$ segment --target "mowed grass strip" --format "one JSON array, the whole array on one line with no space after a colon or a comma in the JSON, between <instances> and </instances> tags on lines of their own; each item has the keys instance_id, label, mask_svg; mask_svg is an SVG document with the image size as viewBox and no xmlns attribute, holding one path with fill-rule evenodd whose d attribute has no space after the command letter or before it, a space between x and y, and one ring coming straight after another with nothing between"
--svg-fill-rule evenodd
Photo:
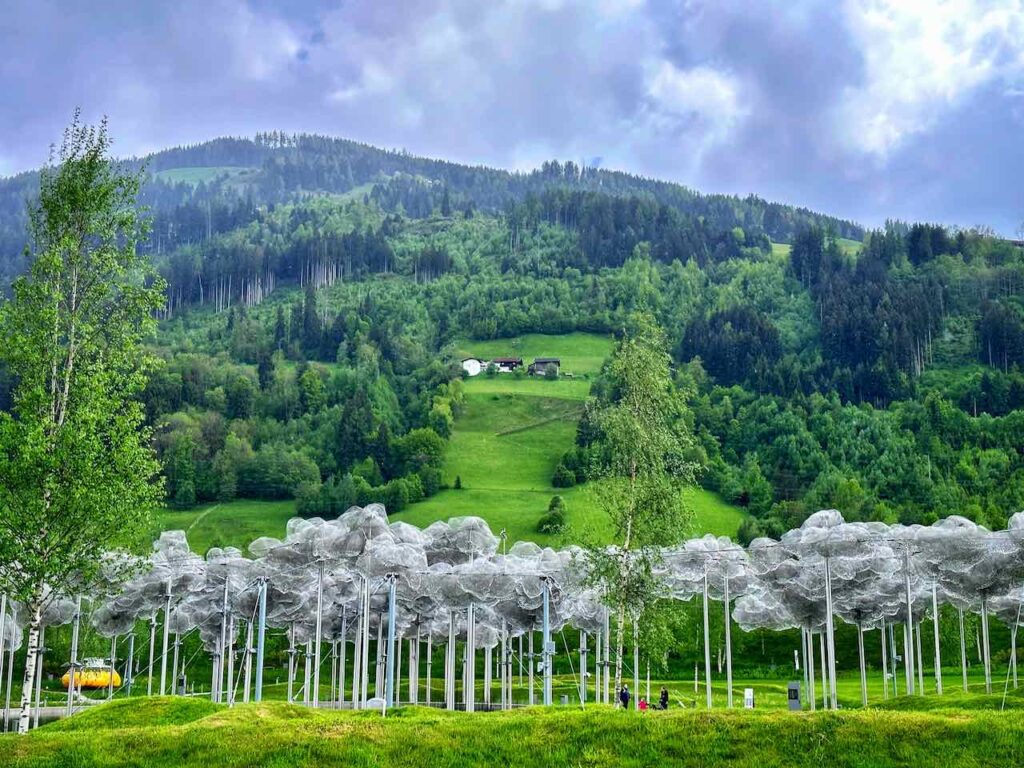
<instances>
[{"instance_id":1,"label":"mowed grass strip","mask_svg":"<svg viewBox=\"0 0 1024 768\"><path fill-rule=\"evenodd\" d=\"M89 730L71 730L49 725L25 737L0 736L0 766L194 766L286 766L293 768L323 765L462 768L481 766L730 766L744 768L767 766L839 766L855 768L890 766L1013 766L1024 762L1024 722L1017 713L979 712L884 712L875 710L829 713L718 711L621 712L604 707L527 709L505 712L465 714L413 708L394 711L385 719L376 712L329 712L280 703L242 705L173 724L144 726L145 718L131 715L135 702L106 705L109 728L96 721Z\"/></svg>"},{"instance_id":2,"label":"mowed grass strip","mask_svg":"<svg viewBox=\"0 0 1024 768\"><path fill-rule=\"evenodd\" d=\"M158 530L154 532L154 537L164 530L185 530L192 551L203 554L212 547L234 546L244 551L251 541L261 536L284 537L287 521L295 515L295 500L265 501L242 499L226 503L210 504L183 511L165 510L159 513L156 521Z\"/></svg>"}]
</instances>

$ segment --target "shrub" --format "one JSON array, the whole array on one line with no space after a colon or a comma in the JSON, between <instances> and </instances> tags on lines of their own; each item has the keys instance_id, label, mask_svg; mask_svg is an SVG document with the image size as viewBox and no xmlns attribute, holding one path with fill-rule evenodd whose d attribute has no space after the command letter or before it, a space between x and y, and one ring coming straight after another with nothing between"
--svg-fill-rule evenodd
<instances>
[{"instance_id":1,"label":"shrub","mask_svg":"<svg viewBox=\"0 0 1024 768\"><path fill-rule=\"evenodd\" d=\"M454 482L454 490L461 490L463 487L460 475L457 475Z\"/></svg>"},{"instance_id":2,"label":"shrub","mask_svg":"<svg viewBox=\"0 0 1024 768\"><path fill-rule=\"evenodd\" d=\"M549 504L548 512L542 516L538 522L537 530L541 533L550 535L559 533L564 530L566 522L565 515L565 509L561 497L556 495L551 500Z\"/></svg>"},{"instance_id":3,"label":"shrub","mask_svg":"<svg viewBox=\"0 0 1024 768\"><path fill-rule=\"evenodd\" d=\"M568 488L576 485L576 476L574 472L560 462L556 468L552 480L552 486L559 488Z\"/></svg>"}]
</instances>

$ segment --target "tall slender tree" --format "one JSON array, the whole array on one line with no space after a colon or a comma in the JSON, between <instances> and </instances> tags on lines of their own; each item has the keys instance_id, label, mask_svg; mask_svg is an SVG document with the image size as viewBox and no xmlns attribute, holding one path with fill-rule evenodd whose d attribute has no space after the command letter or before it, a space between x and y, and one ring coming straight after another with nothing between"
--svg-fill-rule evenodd
<instances>
[{"instance_id":1,"label":"tall slender tree","mask_svg":"<svg viewBox=\"0 0 1024 768\"><path fill-rule=\"evenodd\" d=\"M672 380L664 332L646 315L632 317L631 326L614 350L599 387L594 419L600 434L597 446L595 496L614 533L613 546L590 546L586 551L593 580L602 588L608 605L615 611L615 691L621 688L623 652L627 619L635 622L660 597L652 574L661 547L678 542L688 533L692 518L682 492L694 483L696 465L686 458L693 441L684 394Z\"/></svg>"},{"instance_id":2,"label":"tall slender tree","mask_svg":"<svg viewBox=\"0 0 1024 768\"><path fill-rule=\"evenodd\" d=\"M52 599L98 588L121 575L110 572L115 562L101 553L136 543L145 530L150 513L162 497L162 485L139 398L151 359L142 348L143 339L154 330L154 314L164 303L164 290L136 249L147 228L136 202L141 176L127 173L111 160L106 122L91 128L80 123L77 113L57 154L41 174L39 198L30 208L31 242L29 273L14 282L12 299L0 305L0 357L16 381L11 411L0 416L0 591L24 603L30 622L19 731L27 731L43 611Z\"/></svg>"}]
</instances>

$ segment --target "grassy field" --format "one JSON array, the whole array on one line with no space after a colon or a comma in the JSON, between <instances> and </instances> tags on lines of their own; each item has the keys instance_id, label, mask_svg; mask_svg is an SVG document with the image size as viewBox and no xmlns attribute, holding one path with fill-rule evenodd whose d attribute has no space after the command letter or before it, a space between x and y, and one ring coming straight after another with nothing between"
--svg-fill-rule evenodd
<instances>
[{"instance_id":1,"label":"grassy field","mask_svg":"<svg viewBox=\"0 0 1024 768\"><path fill-rule=\"evenodd\" d=\"M284 537L287 520L295 515L295 504L294 500L271 501L238 500L227 503L200 506L186 511L164 510L156 520L158 530L181 530L185 530L191 547L195 552L204 553L212 546L233 546L243 549L254 539L260 536Z\"/></svg>"},{"instance_id":2,"label":"grassy field","mask_svg":"<svg viewBox=\"0 0 1024 768\"><path fill-rule=\"evenodd\" d=\"M840 249L845 255L854 256L858 253L863 246L862 242L845 238L838 238L838 244ZM773 255L777 257L783 257L788 258L791 250L791 244L785 243L777 243L773 242L771 245Z\"/></svg>"},{"instance_id":3,"label":"grassy field","mask_svg":"<svg viewBox=\"0 0 1024 768\"><path fill-rule=\"evenodd\" d=\"M474 356L486 359L497 357L522 357L527 365L537 357L560 357L562 371L575 374L596 374L611 351L612 343L608 337L584 333L572 333L563 335L529 334L517 337L484 341L474 340L461 340L455 343L455 355L460 358Z\"/></svg>"},{"instance_id":4,"label":"grassy field","mask_svg":"<svg viewBox=\"0 0 1024 768\"><path fill-rule=\"evenodd\" d=\"M491 377L481 375L465 381L466 402L448 446L444 466L444 482L453 486L458 477L463 489L444 491L400 513L400 519L421 526L458 515L476 515L486 519L494 530L506 529L509 541L530 540L553 545L557 539L535 530L553 495L561 495L566 505L569 529L561 538L569 540L604 538L609 534L593 514L594 502L585 486L558 490L550 482L561 456L573 445L580 409L589 392L590 380L582 378L550 380L501 374ZM611 340L595 335L577 333L559 336L529 335L512 339L476 342L460 341L456 346L458 356L521 356L528 362L537 356L560 356L563 370L571 370L583 377L594 377L611 350ZM697 518L695 532L735 535L744 513L708 491L694 490L689 500Z\"/></svg>"},{"instance_id":5,"label":"grassy field","mask_svg":"<svg viewBox=\"0 0 1024 768\"><path fill-rule=\"evenodd\" d=\"M395 518L420 526L455 516L474 515L486 518L494 530L506 529L509 543L524 539L554 545L566 540L605 538L608 533L592 513L594 503L585 486L559 490L550 485L554 470L564 452L573 445L577 421L590 387L588 378L550 380L507 375L479 376L465 382L466 402L446 451L444 482L453 486L458 476L462 490L446 490L397 514ZM295 514L294 500L268 501L237 500L229 503L206 505L187 511L165 511L159 515L154 536L161 530L184 529L194 550L203 553L212 546L234 546L243 549L258 536L283 537L287 520ZM485 356L561 356L565 371L571 365L581 377L593 377L612 348L610 339L588 334L576 333L562 336L530 335L508 340L458 343L459 354ZM743 518L743 512L709 491L694 489L689 500L697 521L694 532L734 536ZM555 494L562 496L566 506L569 530L560 537L544 536L535 527Z\"/></svg>"},{"instance_id":6,"label":"grassy field","mask_svg":"<svg viewBox=\"0 0 1024 768\"><path fill-rule=\"evenodd\" d=\"M242 166L205 166L203 167L186 167L163 170L154 174L155 178L171 183L184 183L195 186L202 182L207 183L223 176L233 178L256 172L258 169Z\"/></svg>"},{"instance_id":7,"label":"grassy field","mask_svg":"<svg viewBox=\"0 0 1024 768\"><path fill-rule=\"evenodd\" d=\"M862 711L833 713L654 711L644 713L612 711L605 707L526 709L504 712L466 714L416 708L396 710L383 719L378 712L333 712L277 703L243 705L230 709L199 702L160 699L107 705L71 720L46 726L26 737L0 736L0 766L218 766L459 766L742 766L846 766L858 768L889 766L1013 766L1024 761L1024 723L1017 713L953 710L929 712Z\"/></svg>"}]
</instances>

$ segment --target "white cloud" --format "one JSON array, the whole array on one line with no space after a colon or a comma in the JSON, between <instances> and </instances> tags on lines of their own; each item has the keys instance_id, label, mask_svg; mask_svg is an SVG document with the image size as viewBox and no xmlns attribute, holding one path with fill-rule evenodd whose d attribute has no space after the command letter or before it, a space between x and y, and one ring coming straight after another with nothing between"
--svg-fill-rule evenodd
<instances>
[{"instance_id":1,"label":"white cloud","mask_svg":"<svg viewBox=\"0 0 1024 768\"><path fill-rule=\"evenodd\" d=\"M698 130L709 143L724 140L747 113L740 97L740 83L728 74L708 66L699 66L688 69L680 69L666 59L650 63L646 84L651 116L656 127L671 130Z\"/></svg>"},{"instance_id":2,"label":"white cloud","mask_svg":"<svg viewBox=\"0 0 1024 768\"><path fill-rule=\"evenodd\" d=\"M843 9L846 23L863 56L864 76L862 84L845 89L837 113L838 131L853 148L882 158L911 136L931 129L942 115L982 87L996 82L1009 89L1024 76L1024 1L1015 0L999 3L972 0L847 0Z\"/></svg>"}]
</instances>

